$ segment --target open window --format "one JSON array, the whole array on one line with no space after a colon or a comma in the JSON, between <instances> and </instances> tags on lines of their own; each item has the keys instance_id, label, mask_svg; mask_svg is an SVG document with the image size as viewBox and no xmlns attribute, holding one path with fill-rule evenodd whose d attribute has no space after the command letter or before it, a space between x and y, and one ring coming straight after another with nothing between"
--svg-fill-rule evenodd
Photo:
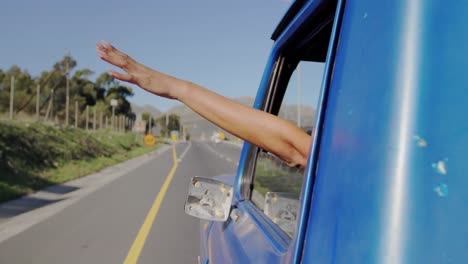
<instances>
[{"instance_id":1,"label":"open window","mask_svg":"<svg viewBox=\"0 0 468 264\"><path fill-rule=\"evenodd\" d=\"M277 115L302 128L313 137L315 130L315 122L317 110L321 103L319 99L321 92L321 85L324 73L325 61L332 31L334 11L335 5L323 10L318 16L314 16L286 43L280 49L274 72L271 76L269 90L265 95L264 104L264 110L272 114ZM272 154L260 149L254 148L253 168L250 186L250 199L257 209L289 237L293 236L296 230L300 204L300 200L304 179L304 169L291 167Z\"/></svg>"}]
</instances>

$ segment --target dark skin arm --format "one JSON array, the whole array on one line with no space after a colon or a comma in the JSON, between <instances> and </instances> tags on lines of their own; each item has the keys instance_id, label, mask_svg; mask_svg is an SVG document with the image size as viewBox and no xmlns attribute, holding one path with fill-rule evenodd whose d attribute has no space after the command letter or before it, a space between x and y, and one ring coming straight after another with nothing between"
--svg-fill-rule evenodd
<instances>
[{"instance_id":1,"label":"dark skin arm","mask_svg":"<svg viewBox=\"0 0 468 264\"><path fill-rule=\"evenodd\" d=\"M305 167L308 155L311 137L300 128L278 117L262 111L242 105L196 84L167 75L152 69L139 63L107 42L96 43L96 49L100 58L105 61L122 69L124 73L113 71L108 72L116 79L135 84L149 92L162 97L178 100L208 120L236 136L274 154L291 166Z\"/></svg>"}]
</instances>

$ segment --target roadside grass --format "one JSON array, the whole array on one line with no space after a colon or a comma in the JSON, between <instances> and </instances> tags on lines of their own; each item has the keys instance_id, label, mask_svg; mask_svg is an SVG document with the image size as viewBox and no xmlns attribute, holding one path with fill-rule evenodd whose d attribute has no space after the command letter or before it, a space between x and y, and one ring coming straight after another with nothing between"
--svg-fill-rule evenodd
<instances>
[{"instance_id":1,"label":"roadside grass","mask_svg":"<svg viewBox=\"0 0 468 264\"><path fill-rule=\"evenodd\" d=\"M152 147L142 146L128 151L123 153L118 153L109 157L100 157L93 160L82 160L72 161L67 163L60 167L47 170L40 173L41 177L49 180L55 184L63 183L67 181L91 174L92 173L97 172L107 167L123 162L150 152L155 150L160 146Z\"/></svg>"},{"instance_id":2,"label":"roadside grass","mask_svg":"<svg viewBox=\"0 0 468 264\"><path fill-rule=\"evenodd\" d=\"M49 186L66 182L100 170L104 168L155 150L159 147L148 147L142 144L142 137L132 133L114 133L107 131L88 132L81 129L69 128L61 128L34 123L25 123L10 121L0 121L0 202L7 201Z\"/></svg>"}]
</instances>

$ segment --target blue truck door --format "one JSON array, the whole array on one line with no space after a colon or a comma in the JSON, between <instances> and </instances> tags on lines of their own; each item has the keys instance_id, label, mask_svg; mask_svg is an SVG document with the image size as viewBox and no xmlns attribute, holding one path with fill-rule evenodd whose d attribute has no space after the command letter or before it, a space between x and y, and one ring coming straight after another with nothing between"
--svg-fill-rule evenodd
<instances>
[{"instance_id":1,"label":"blue truck door","mask_svg":"<svg viewBox=\"0 0 468 264\"><path fill-rule=\"evenodd\" d=\"M313 176L310 169L308 175L296 168L290 168L270 154L246 142L242 154L235 189L234 208L229 219L223 223L217 222L212 224L207 241L207 258L212 263L284 263L293 261L297 242L297 224L307 211L299 215L301 205L306 197L310 198L312 188L303 186L304 182L311 185ZM336 11L336 1L299 1L301 5L295 16L283 24L283 29L274 37L276 41L266 68L255 103L255 107L287 119L292 119L286 110L291 104L291 95L296 99L297 85L300 81L303 86L301 99L304 105L311 104L310 108L296 108L305 116L299 122L305 130L317 132L316 111L320 111L319 107L322 103L320 95L323 71L326 67L331 68L334 62L329 61L324 64L334 26ZM284 201L284 206L273 207L274 201ZM309 193L304 193L304 188Z\"/></svg>"},{"instance_id":2,"label":"blue truck door","mask_svg":"<svg viewBox=\"0 0 468 264\"><path fill-rule=\"evenodd\" d=\"M467 18L468 2L405 0L386 1L347 1L334 66L334 74L330 85L316 180L303 257L303 263L466 263L468 258L468 191L468 163L466 159L468 148L468 73Z\"/></svg>"}]
</instances>

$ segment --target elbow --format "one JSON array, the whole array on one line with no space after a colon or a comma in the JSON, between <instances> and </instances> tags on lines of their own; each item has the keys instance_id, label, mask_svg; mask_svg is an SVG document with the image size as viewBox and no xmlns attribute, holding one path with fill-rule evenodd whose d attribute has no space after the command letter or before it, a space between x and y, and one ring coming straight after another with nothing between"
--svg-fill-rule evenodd
<instances>
[{"instance_id":1,"label":"elbow","mask_svg":"<svg viewBox=\"0 0 468 264\"><path fill-rule=\"evenodd\" d=\"M287 164L288 166L293 167L305 168L307 163L308 153L302 153L298 150L295 148L294 148L291 146L287 152L287 158L283 159Z\"/></svg>"},{"instance_id":2,"label":"elbow","mask_svg":"<svg viewBox=\"0 0 468 264\"><path fill-rule=\"evenodd\" d=\"M287 162L287 165L291 167L296 167L304 169L306 166L307 162L307 158L303 157L295 159Z\"/></svg>"},{"instance_id":3,"label":"elbow","mask_svg":"<svg viewBox=\"0 0 468 264\"><path fill-rule=\"evenodd\" d=\"M291 141L287 143L284 149L286 150L285 153L287 158L282 160L284 160L288 165L288 166L293 167L305 168L306 166L309 154L309 147L311 143L311 137L307 135L307 137L301 138L303 139L299 141L297 140L291 142Z\"/></svg>"}]
</instances>

